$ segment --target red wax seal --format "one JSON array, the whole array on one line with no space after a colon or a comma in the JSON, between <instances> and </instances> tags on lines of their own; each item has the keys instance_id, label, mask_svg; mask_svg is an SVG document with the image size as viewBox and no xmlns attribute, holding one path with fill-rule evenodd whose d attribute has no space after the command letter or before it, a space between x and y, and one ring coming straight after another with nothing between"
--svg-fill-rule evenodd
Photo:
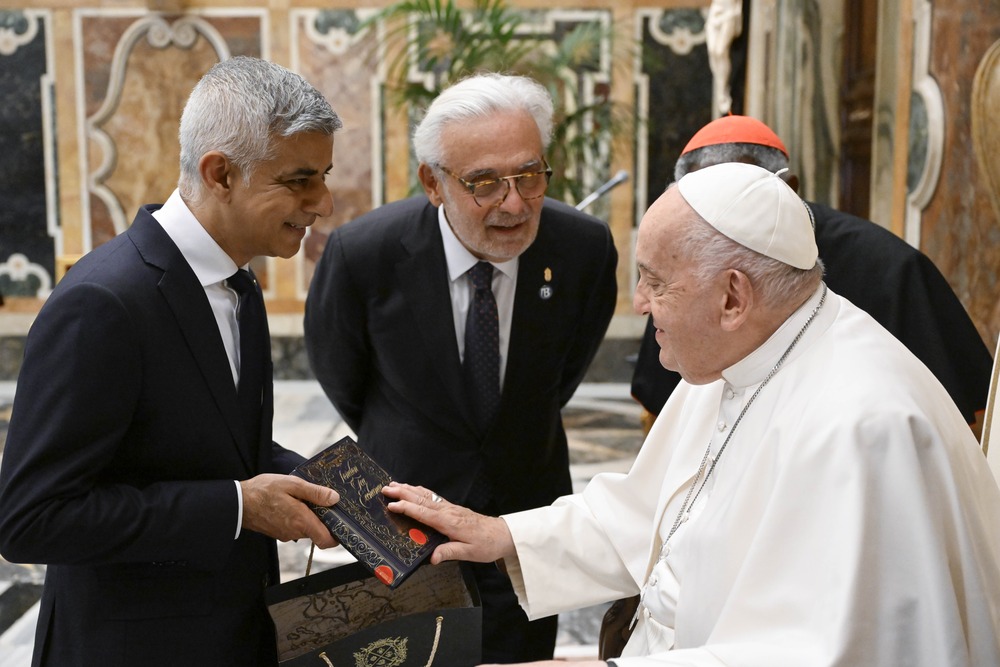
<instances>
[{"instance_id":1,"label":"red wax seal","mask_svg":"<svg viewBox=\"0 0 1000 667\"><path fill-rule=\"evenodd\" d=\"M374 573L377 578L385 584L388 585L392 583L394 576L390 567L382 565L375 568Z\"/></svg>"},{"instance_id":2,"label":"red wax seal","mask_svg":"<svg viewBox=\"0 0 1000 667\"><path fill-rule=\"evenodd\" d=\"M409 537L415 542L420 545L423 545L427 543L427 536L423 532L415 528L409 529Z\"/></svg>"}]
</instances>

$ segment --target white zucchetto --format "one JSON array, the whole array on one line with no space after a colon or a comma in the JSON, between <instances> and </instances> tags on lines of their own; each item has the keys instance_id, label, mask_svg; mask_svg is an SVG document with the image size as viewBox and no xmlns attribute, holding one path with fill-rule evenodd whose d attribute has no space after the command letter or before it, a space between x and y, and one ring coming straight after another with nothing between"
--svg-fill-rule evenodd
<instances>
[{"instance_id":1,"label":"white zucchetto","mask_svg":"<svg viewBox=\"0 0 1000 667\"><path fill-rule=\"evenodd\" d=\"M696 170L685 175L678 183L680 194L699 215L720 232L737 243L773 259L803 270L812 269L818 256L812 219L804 202L779 176L758 166L744 163L723 163Z\"/></svg>"}]
</instances>

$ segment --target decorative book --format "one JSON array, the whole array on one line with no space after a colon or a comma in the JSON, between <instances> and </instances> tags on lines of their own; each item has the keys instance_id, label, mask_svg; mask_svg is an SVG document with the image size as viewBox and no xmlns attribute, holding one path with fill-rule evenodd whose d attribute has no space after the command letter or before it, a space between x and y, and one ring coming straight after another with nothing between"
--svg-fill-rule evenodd
<instances>
[{"instance_id":1,"label":"decorative book","mask_svg":"<svg viewBox=\"0 0 1000 667\"><path fill-rule=\"evenodd\" d=\"M340 495L340 501L331 507L310 506L343 547L348 551L383 583L391 588L397 587L447 538L433 529L411 518L389 511L382 488L391 481L391 476L349 437L345 437L300 465L290 473L308 481L335 489Z\"/></svg>"}]
</instances>

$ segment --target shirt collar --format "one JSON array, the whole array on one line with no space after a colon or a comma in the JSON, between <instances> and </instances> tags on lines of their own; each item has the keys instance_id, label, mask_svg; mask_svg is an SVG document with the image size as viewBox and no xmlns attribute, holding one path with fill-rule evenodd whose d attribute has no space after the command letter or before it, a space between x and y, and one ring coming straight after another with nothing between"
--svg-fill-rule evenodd
<instances>
[{"instance_id":1,"label":"shirt collar","mask_svg":"<svg viewBox=\"0 0 1000 667\"><path fill-rule=\"evenodd\" d=\"M450 281L455 282L479 261L460 241L456 236L447 220L445 211L443 206L438 206L438 216ZM508 277L513 278L517 267L518 257L502 262L491 262L495 268Z\"/></svg>"},{"instance_id":2,"label":"shirt collar","mask_svg":"<svg viewBox=\"0 0 1000 667\"><path fill-rule=\"evenodd\" d=\"M153 217L157 220L180 251L203 287L219 282L234 274L239 267L216 242L197 219L175 189L163 206L153 213Z\"/></svg>"},{"instance_id":3,"label":"shirt collar","mask_svg":"<svg viewBox=\"0 0 1000 667\"><path fill-rule=\"evenodd\" d=\"M814 294L804 303L760 346L747 356L722 372L723 379L735 388L745 388L762 382L799 334L821 301L825 287L822 283ZM833 294L828 294L824 307L817 316L824 310L832 313L836 310L830 302ZM814 321L810 326L819 329L826 327ZM795 352L799 352L802 348L797 344ZM789 363L787 357L784 363Z\"/></svg>"}]
</instances>

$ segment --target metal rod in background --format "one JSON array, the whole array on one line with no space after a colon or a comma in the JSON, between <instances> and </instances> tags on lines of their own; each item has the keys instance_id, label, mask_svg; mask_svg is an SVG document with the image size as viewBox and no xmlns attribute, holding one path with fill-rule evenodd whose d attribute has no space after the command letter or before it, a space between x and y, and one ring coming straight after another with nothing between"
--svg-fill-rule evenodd
<instances>
[{"instance_id":1,"label":"metal rod in background","mask_svg":"<svg viewBox=\"0 0 1000 667\"><path fill-rule=\"evenodd\" d=\"M578 203L575 208L582 211L613 188L622 183L628 180L629 176L628 172L624 169L618 171L612 178L603 184L596 190Z\"/></svg>"}]
</instances>

